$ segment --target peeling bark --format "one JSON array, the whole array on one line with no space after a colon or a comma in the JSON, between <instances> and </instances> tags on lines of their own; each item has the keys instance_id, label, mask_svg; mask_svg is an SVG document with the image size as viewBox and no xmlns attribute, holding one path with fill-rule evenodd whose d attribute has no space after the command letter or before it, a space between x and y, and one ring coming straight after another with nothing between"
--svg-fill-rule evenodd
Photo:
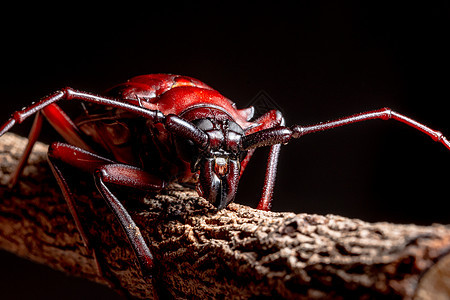
<instances>
[{"instance_id":1,"label":"peeling bark","mask_svg":"<svg viewBox=\"0 0 450 300\"><path fill-rule=\"evenodd\" d=\"M160 194L140 197L130 190L118 191L140 229L155 257L156 267L153 280L143 279L132 251L118 223L94 188L91 177L72 171L70 179L78 202L78 211L94 244L91 250L85 248L46 161L46 145L37 144L18 187L12 191L6 187L9 174L13 171L26 140L9 133L0 139L0 248L75 276L80 276L107 285L124 294L142 298L152 298L154 286L159 294L176 298L231 298L246 299L259 296L293 299L312 298L375 298L379 297L433 299L440 295L449 297L450 275L450 226L439 225L423 226L374 223L332 215L323 216L304 214L264 212L233 203L227 209L217 212L209 203L187 188L174 184ZM94 254L95 253L103 274L99 274Z\"/></svg>"}]
</instances>

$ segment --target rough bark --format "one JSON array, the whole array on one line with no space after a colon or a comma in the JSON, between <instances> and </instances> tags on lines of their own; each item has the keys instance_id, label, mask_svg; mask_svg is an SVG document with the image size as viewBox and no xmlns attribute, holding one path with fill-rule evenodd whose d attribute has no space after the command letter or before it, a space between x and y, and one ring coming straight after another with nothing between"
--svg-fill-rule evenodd
<instances>
[{"instance_id":1,"label":"rough bark","mask_svg":"<svg viewBox=\"0 0 450 300\"><path fill-rule=\"evenodd\" d=\"M450 227L436 224L428 227L385 223L370 223L333 215L324 216L303 214L263 212L234 203L227 209L215 213L213 207L193 191L175 184L161 194L139 197L129 190L118 192L128 199L125 204L140 228L155 257L156 267L153 280L143 279L136 263L135 258L119 225L93 187L91 177L71 171L70 178L78 204L77 208L92 240L96 241L93 246L104 275L99 275L92 251L86 250L46 162L46 145L37 144L19 186L12 191L6 187L7 181L24 146L25 139L8 133L0 141L0 247L16 254L75 276L81 276L110 286L123 293L140 298L153 298L153 286L163 295L178 298L237 298L246 299L255 297L292 298L375 298L380 297L434 299L439 296L450 297Z\"/></svg>"}]
</instances>

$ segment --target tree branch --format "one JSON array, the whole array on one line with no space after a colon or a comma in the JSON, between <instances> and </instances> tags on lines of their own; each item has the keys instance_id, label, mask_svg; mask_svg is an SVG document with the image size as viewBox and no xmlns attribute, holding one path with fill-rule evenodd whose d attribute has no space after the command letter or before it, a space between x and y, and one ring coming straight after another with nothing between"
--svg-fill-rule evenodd
<instances>
[{"instance_id":1,"label":"tree branch","mask_svg":"<svg viewBox=\"0 0 450 300\"><path fill-rule=\"evenodd\" d=\"M433 299L438 295L450 296L450 227L441 225L423 226L376 223L370 224L359 220L330 215L325 216L302 214L264 212L233 203L226 209L216 213L212 206L193 191L174 184L161 194L148 196L143 199L131 191L118 191L120 199L127 199L125 205L135 220L155 257L156 268L153 280L143 279L136 263L134 255L118 223L94 188L91 177L71 171L71 179L81 219L93 241L93 252L86 249L46 162L46 146L38 143L35 148L18 187L12 191L7 188L7 181L16 164L26 140L10 133L0 139L0 248L75 276L79 276L108 285L120 292L140 298L153 298L153 286L161 294L177 298L249 298L255 296L267 296L285 298L391 297ZM99 275L94 253L98 260L103 274Z\"/></svg>"}]
</instances>

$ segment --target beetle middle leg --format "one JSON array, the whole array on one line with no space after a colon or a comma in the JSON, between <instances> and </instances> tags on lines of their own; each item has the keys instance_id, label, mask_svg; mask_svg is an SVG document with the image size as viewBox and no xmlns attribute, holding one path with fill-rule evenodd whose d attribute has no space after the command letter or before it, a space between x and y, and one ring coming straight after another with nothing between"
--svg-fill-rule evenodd
<instances>
[{"instance_id":1,"label":"beetle middle leg","mask_svg":"<svg viewBox=\"0 0 450 300\"><path fill-rule=\"evenodd\" d=\"M62 143L53 143L49 149L49 160L67 203L85 243L89 246L89 242L75 208L73 196L61 171L60 165L63 163L94 175L95 182L100 193L116 217L124 231L137 257L140 266L144 275L148 277L151 273L153 265L153 259L150 251L138 228L127 211L118 199L109 189L107 185L111 184L124 187L132 187L143 191L154 190L161 190L164 186L164 182L160 179L136 167L115 162L74 146Z\"/></svg>"}]
</instances>

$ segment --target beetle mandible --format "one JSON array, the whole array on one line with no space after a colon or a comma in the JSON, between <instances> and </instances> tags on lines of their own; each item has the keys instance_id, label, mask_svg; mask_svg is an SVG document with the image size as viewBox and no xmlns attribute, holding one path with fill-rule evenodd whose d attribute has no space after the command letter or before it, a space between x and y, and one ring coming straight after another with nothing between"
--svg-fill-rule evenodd
<instances>
[{"instance_id":1,"label":"beetle mandible","mask_svg":"<svg viewBox=\"0 0 450 300\"><path fill-rule=\"evenodd\" d=\"M134 222L119 200L110 189L111 185L134 188L144 191L159 191L172 181L195 183L199 193L219 210L224 208L234 200L240 178L256 148L270 146L262 195L257 208L263 210L270 210L278 160L281 144L285 144L304 135L372 119L396 120L423 132L450 150L450 143L441 133L388 108L370 111L308 126L294 125L286 128L282 114L274 109L255 119L253 108L237 109L234 103L201 81L185 76L162 74L152 74L135 77L106 91L103 96L68 88L63 89L15 113L0 129L0 137L16 124L21 123L30 116L36 114L30 133L28 144L10 181L11 186L16 184L40 131L44 117L68 143L57 142L50 145L48 152L48 160L70 210L85 245L89 248L90 244L76 211L76 206L61 166L71 166L93 175L98 190L121 224L136 255L144 275L151 275L153 264L152 254ZM77 100L82 103L83 113L73 120L56 104L63 100Z\"/></svg>"}]
</instances>

